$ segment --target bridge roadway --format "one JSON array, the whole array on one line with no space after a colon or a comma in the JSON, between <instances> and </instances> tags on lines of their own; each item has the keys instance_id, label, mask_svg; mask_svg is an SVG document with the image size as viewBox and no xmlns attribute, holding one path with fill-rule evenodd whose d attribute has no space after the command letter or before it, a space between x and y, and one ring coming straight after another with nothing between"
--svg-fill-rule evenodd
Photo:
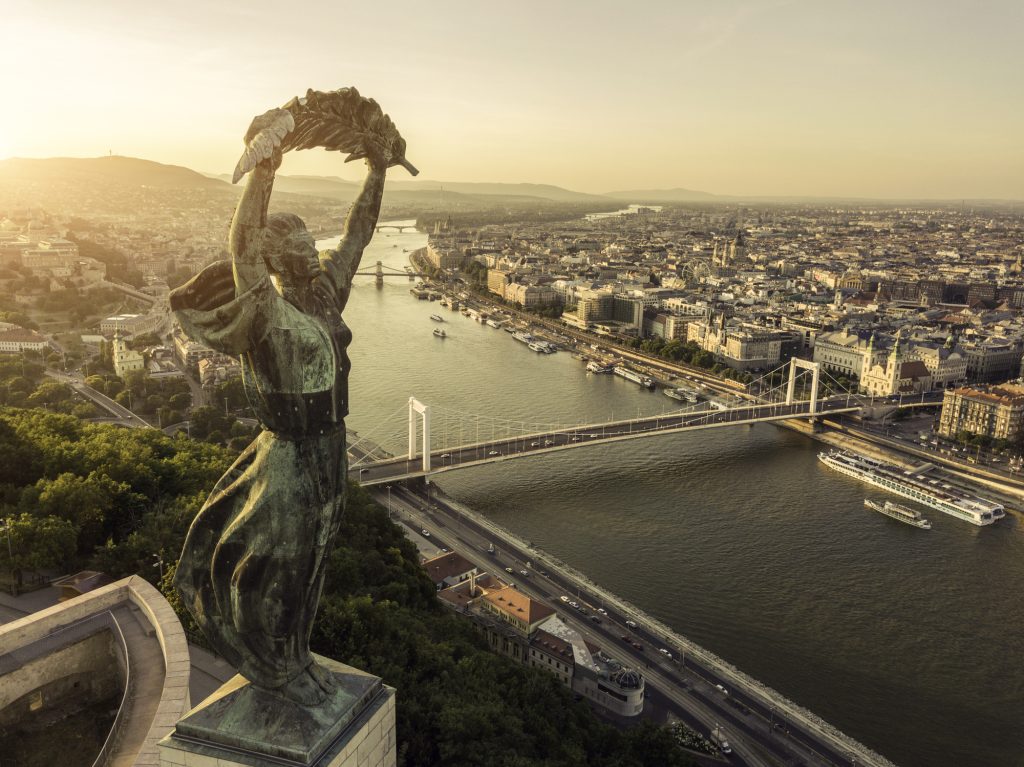
<instances>
[{"instance_id":1,"label":"bridge roadway","mask_svg":"<svg viewBox=\"0 0 1024 767\"><path fill-rule=\"evenodd\" d=\"M349 476L368 486L426 476L450 470L590 445L709 428L786 420L810 416L808 400L790 404L774 403L748 405L722 410L688 410L654 416L595 424L475 443L431 452L431 471L423 471L421 457L411 459L407 456L351 467ZM847 396L818 400L815 415L855 412L861 409L861 405Z\"/></svg>"}]
</instances>

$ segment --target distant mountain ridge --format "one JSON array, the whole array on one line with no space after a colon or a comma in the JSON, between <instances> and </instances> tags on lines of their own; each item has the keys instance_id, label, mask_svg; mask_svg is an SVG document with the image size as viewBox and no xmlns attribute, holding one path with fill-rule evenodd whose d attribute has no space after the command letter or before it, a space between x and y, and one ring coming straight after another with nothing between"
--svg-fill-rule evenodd
<instances>
[{"instance_id":1,"label":"distant mountain ridge","mask_svg":"<svg viewBox=\"0 0 1024 767\"><path fill-rule=\"evenodd\" d=\"M429 180L398 180L390 176L386 183L386 191L394 193L416 193L421 196L428 193L466 195L477 197L496 197L523 200L530 198L558 202L593 202L608 203L608 198L604 196L578 192L547 184L480 182L453 182ZM293 175L279 174L275 181L275 189L286 192L331 197L350 200L359 189L361 182L348 181L336 176ZM226 181L230 180L229 174L217 174L210 177Z\"/></svg>"},{"instance_id":2,"label":"distant mountain ridge","mask_svg":"<svg viewBox=\"0 0 1024 767\"><path fill-rule=\"evenodd\" d=\"M133 185L167 188L198 188L213 189L226 187L225 183L182 166L164 164L142 159L119 156L106 156L93 158L47 158L43 159L15 158L0 161L0 179L42 182L96 181L126 185Z\"/></svg>"}]
</instances>

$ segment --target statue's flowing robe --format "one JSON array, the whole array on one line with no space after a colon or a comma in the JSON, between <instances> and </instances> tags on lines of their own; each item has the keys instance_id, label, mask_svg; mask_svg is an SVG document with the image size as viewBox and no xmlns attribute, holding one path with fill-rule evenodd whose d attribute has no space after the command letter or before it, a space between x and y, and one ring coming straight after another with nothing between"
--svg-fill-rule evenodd
<instances>
[{"instance_id":1,"label":"statue's flowing robe","mask_svg":"<svg viewBox=\"0 0 1024 767\"><path fill-rule=\"evenodd\" d=\"M271 690L285 685L312 663L308 645L329 552L340 524L346 481L347 348L352 336L340 317L350 288L351 271L336 252L320 256L324 271L314 281L310 305L299 308L285 300L267 277L236 297L230 262L216 263L170 294L171 306L187 335L219 352L239 356L248 399L265 430L251 443L218 482L189 530L174 581L188 608L214 649L254 684Z\"/></svg>"}]
</instances>

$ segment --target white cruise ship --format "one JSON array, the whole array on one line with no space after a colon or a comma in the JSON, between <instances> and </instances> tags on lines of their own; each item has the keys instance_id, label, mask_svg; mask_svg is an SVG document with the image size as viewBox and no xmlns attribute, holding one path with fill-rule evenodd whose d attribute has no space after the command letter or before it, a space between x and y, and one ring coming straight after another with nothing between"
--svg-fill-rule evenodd
<instances>
[{"instance_id":1,"label":"white cruise ship","mask_svg":"<svg viewBox=\"0 0 1024 767\"><path fill-rule=\"evenodd\" d=\"M832 451L818 454L818 458L826 465L842 473L927 506L978 526L989 525L1005 516L1005 510L1001 504L971 495L935 480L928 480L919 474L855 453L843 451Z\"/></svg>"}]
</instances>

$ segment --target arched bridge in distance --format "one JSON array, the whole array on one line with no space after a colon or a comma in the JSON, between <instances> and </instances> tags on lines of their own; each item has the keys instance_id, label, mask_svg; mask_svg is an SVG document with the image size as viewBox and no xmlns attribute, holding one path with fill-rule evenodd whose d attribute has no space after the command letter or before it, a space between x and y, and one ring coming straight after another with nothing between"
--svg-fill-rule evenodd
<instances>
[{"instance_id":1,"label":"arched bridge in distance","mask_svg":"<svg viewBox=\"0 0 1024 767\"><path fill-rule=\"evenodd\" d=\"M521 429L518 433L479 439L480 421L455 428L446 424L442 447L433 447L431 437L431 408L410 397L408 408L409 447L406 455L392 456L361 439L350 445L350 477L367 486L420 478L458 469L596 445L713 428L748 425L859 412L874 401L866 397L835 389L818 398L820 366L801 360L794 360L749 385L748 392L737 402L727 406L720 403L710 410L700 405L657 415L538 430ZM898 407L920 407L941 404L943 392L937 391L898 400ZM796 385L801 377L809 376L813 379L804 399L796 399ZM787 366L789 370L788 380L765 390L764 384ZM477 437L463 443L457 437L473 434L475 426Z\"/></svg>"}]
</instances>

